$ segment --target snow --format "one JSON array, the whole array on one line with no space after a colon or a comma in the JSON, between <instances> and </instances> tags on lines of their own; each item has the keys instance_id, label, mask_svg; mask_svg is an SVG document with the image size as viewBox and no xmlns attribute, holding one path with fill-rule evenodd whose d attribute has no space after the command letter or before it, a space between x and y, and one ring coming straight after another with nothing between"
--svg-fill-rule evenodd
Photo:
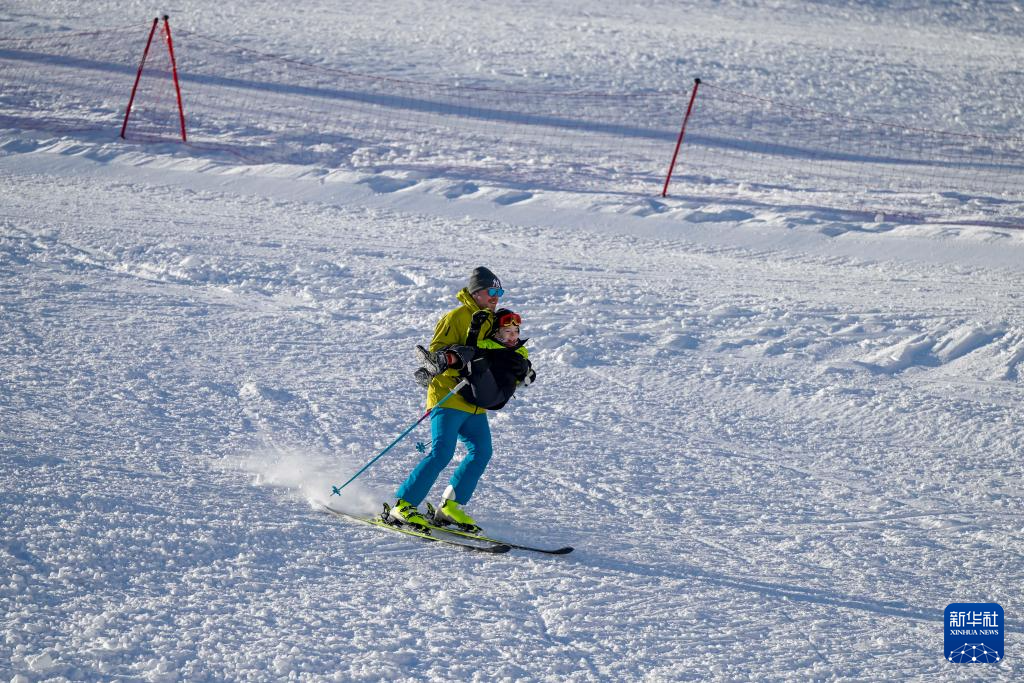
<instances>
[{"instance_id":1,"label":"snow","mask_svg":"<svg viewBox=\"0 0 1024 683\"><path fill-rule=\"evenodd\" d=\"M1024 232L997 224L921 221L795 206L753 186L746 205L696 196L562 190L500 179L352 165L256 163L170 144L124 144L94 133L12 126L0 131L0 603L0 670L5 680L826 680L1020 680L1022 637L1008 628L1004 661L965 669L943 659L943 608L951 602L999 602L1012 622L1022 607L1024 512L1021 485ZM292 5L179 1L171 12L175 27L293 57L391 77L532 89L655 91L702 78L795 102L969 133L1020 135L1022 7L1017 3L705 2L440 4L409 0L358 9L309 0ZM477 556L342 522L314 507L423 413L411 356L477 264L498 272L523 323L539 379L491 420L497 452L469 508L492 534L532 544L576 546L571 556ZM145 27L153 11L142 3L36 1L0 7L0 38L103 27L109 15ZM353 512L374 512L417 461L423 425L333 501ZM455 144L424 155L457 166L462 150Z\"/></svg>"}]
</instances>

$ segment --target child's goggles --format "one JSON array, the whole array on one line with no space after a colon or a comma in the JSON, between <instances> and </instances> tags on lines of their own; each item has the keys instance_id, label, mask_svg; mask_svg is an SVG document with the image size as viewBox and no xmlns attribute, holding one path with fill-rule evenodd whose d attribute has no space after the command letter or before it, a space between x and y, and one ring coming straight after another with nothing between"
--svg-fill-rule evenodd
<instances>
[{"instance_id":1,"label":"child's goggles","mask_svg":"<svg viewBox=\"0 0 1024 683\"><path fill-rule=\"evenodd\" d=\"M503 328L506 327L517 327L521 326L521 315L511 312L502 315L498 320L498 326Z\"/></svg>"}]
</instances>

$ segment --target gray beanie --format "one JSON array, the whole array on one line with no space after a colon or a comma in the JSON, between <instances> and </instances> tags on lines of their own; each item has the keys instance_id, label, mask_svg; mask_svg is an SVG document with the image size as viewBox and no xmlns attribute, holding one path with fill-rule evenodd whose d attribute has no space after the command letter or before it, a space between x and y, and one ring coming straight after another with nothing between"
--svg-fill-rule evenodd
<instances>
[{"instance_id":1,"label":"gray beanie","mask_svg":"<svg viewBox=\"0 0 1024 683\"><path fill-rule=\"evenodd\" d=\"M502 286L498 277L491 271L487 268L481 266L474 269L469 278L467 287L470 293L472 294L480 290L487 289L493 287L501 288Z\"/></svg>"}]
</instances>

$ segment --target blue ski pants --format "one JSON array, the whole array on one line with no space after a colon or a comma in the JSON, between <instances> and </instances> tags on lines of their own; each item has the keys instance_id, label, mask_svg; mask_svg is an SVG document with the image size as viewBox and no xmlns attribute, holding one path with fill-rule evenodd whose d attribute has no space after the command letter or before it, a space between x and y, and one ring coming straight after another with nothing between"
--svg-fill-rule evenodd
<instances>
[{"instance_id":1,"label":"blue ski pants","mask_svg":"<svg viewBox=\"0 0 1024 683\"><path fill-rule=\"evenodd\" d=\"M431 426L432 444L430 452L416 467L396 492L396 497L418 506L425 499L439 475L452 460L458 441L464 442L468 452L449 480L457 503L464 504L469 501L492 455L492 439L486 412L474 414L462 410L438 407L431 412Z\"/></svg>"}]
</instances>

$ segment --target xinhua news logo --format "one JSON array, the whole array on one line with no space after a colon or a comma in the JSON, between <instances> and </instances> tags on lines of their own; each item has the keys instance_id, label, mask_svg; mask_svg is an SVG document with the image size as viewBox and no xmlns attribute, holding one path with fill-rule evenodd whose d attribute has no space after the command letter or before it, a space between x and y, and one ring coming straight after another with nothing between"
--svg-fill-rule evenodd
<instances>
[{"instance_id":1,"label":"xinhua news logo","mask_svg":"<svg viewBox=\"0 0 1024 683\"><path fill-rule=\"evenodd\" d=\"M944 654L947 661L959 664L991 664L1001 662L1004 656L1004 613L1002 607L995 603L952 603L945 608L945 650Z\"/></svg>"}]
</instances>

